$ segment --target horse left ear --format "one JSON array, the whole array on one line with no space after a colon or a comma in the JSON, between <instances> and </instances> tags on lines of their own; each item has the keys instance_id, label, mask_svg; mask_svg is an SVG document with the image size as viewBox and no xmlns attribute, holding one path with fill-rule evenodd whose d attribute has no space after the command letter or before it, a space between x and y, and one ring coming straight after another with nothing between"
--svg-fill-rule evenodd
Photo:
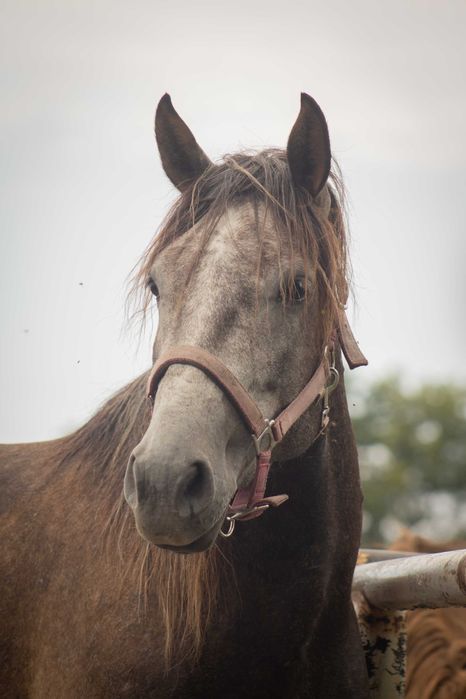
<instances>
[{"instance_id":1,"label":"horse left ear","mask_svg":"<svg viewBox=\"0 0 466 699\"><path fill-rule=\"evenodd\" d=\"M300 112L288 138L287 151L288 161L293 181L296 186L306 188L314 198L321 192L329 176L331 164L331 151L327 124L323 113L316 101L306 93L301 93L301 107Z\"/></svg>"},{"instance_id":2,"label":"horse left ear","mask_svg":"<svg viewBox=\"0 0 466 699\"><path fill-rule=\"evenodd\" d=\"M166 93L161 99L157 107L155 119L155 131L157 144L165 172L174 185L182 192L186 190L212 164L210 160L197 143L191 131L173 107L170 96Z\"/></svg>"}]
</instances>

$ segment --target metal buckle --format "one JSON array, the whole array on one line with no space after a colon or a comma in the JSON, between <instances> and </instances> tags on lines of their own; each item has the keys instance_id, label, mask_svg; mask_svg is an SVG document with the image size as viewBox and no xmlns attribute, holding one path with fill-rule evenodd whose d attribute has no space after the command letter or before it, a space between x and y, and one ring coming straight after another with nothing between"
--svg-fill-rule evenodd
<instances>
[{"instance_id":1,"label":"metal buckle","mask_svg":"<svg viewBox=\"0 0 466 699\"><path fill-rule=\"evenodd\" d=\"M265 421L267 425L261 434L257 438L253 433L251 436L253 440L257 456L259 456L261 452L266 451L272 450L277 443L273 436L272 427L274 424L274 419L270 420L266 419ZM262 440L266 437L268 437L268 442L264 445L262 445Z\"/></svg>"}]
</instances>

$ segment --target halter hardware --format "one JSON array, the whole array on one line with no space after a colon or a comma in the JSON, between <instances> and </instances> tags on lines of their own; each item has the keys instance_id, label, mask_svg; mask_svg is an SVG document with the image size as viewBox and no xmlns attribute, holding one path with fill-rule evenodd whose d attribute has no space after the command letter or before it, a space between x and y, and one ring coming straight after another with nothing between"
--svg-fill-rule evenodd
<instances>
[{"instance_id":1,"label":"halter hardware","mask_svg":"<svg viewBox=\"0 0 466 699\"><path fill-rule=\"evenodd\" d=\"M237 513L230 514L225 517L225 522L227 522L229 526L225 533L221 527L219 534L224 538L229 538L233 533L235 529L236 521L249 517L251 515L258 516L270 507L269 503L265 503L263 504L255 505L251 508L236 512Z\"/></svg>"},{"instance_id":2,"label":"halter hardware","mask_svg":"<svg viewBox=\"0 0 466 699\"><path fill-rule=\"evenodd\" d=\"M329 360L329 373L327 381L323 389L322 394L323 407L321 421L321 429L315 439L316 439L324 434L327 428L329 423L330 405L329 400L330 396L337 387L340 379L340 375L335 365L335 350L333 344L331 346L327 345L324 351L324 359Z\"/></svg>"},{"instance_id":3,"label":"halter hardware","mask_svg":"<svg viewBox=\"0 0 466 699\"><path fill-rule=\"evenodd\" d=\"M265 421L267 424L265 428L261 434L257 438L255 434L251 434L257 456L264 451L271 451L275 446L278 442L274 437L273 430L273 426L275 422L272 418L272 420L266 419Z\"/></svg>"}]
</instances>

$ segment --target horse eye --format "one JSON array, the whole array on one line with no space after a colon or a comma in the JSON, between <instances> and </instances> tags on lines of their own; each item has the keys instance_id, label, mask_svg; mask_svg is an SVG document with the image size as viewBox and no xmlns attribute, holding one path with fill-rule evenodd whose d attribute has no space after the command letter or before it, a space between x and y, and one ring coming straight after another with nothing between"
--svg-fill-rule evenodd
<instances>
[{"instance_id":1,"label":"horse eye","mask_svg":"<svg viewBox=\"0 0 466 699\"><path fill-rule=\"evenodd\" d=\"M155 298L158 300L159 296L159 290L156 284L153 280L152 278L148 278L147 285L149 289Z\"/></svg>"},{"instance_id":2,"label":"horse eye","mask_svg":"<svg viewBox=\"0 0 466 699\"><path fill-rule=\"evenodd\" d=\"M305 300L306 294L306 280L302 277L296 277L291 282L291 279L287 282L285 284L280 290L279 300L286 303L299 303Z\"/></svg>"},{"instance_id":3,"label":"horse eye","mask_svg":"<svg viewBox=\"0 0 466 699\"><path fill-rule=\"evenodd\" d=\"M301 302L305 299L306 293L306 287L304 279L298 277L293 280L293 285L290 290L290 300L294 302Z\"/></svg>"},{"instance_id":4,"label":"horse eye","mask_svg":"<svg viewBox=\"0 0 466 699\"><path fill-rule=\"evenodd\" d=\"M293 285L292 296L294 301L300 301L304 300L306 294L306 290L304 280L301 278L296 278Z\"/></svg>"}]
</instances>

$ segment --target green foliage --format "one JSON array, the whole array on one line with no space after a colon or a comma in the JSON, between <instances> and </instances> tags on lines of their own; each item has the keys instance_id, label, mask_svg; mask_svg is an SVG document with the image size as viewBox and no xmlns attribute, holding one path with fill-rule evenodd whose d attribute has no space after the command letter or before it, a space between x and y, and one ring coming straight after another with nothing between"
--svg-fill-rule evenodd
<instances>
[{"instance_id":1,"label":"green foliage","mask_svg":"<svg viewBox=\"0 0 466 699\"><path fill-rule=\"evenodd\" d=\"M439 539L455 537L466 534L466 388L449 385L426 384L414 390L404 389L398 377L390 377L371 386L357 395L350 389L350 406L359 452L365 502L365 517L364 538L366 543L375 543L396 538L400 524L413 528L419 533Z\"/></svg>"}]
</instances>

